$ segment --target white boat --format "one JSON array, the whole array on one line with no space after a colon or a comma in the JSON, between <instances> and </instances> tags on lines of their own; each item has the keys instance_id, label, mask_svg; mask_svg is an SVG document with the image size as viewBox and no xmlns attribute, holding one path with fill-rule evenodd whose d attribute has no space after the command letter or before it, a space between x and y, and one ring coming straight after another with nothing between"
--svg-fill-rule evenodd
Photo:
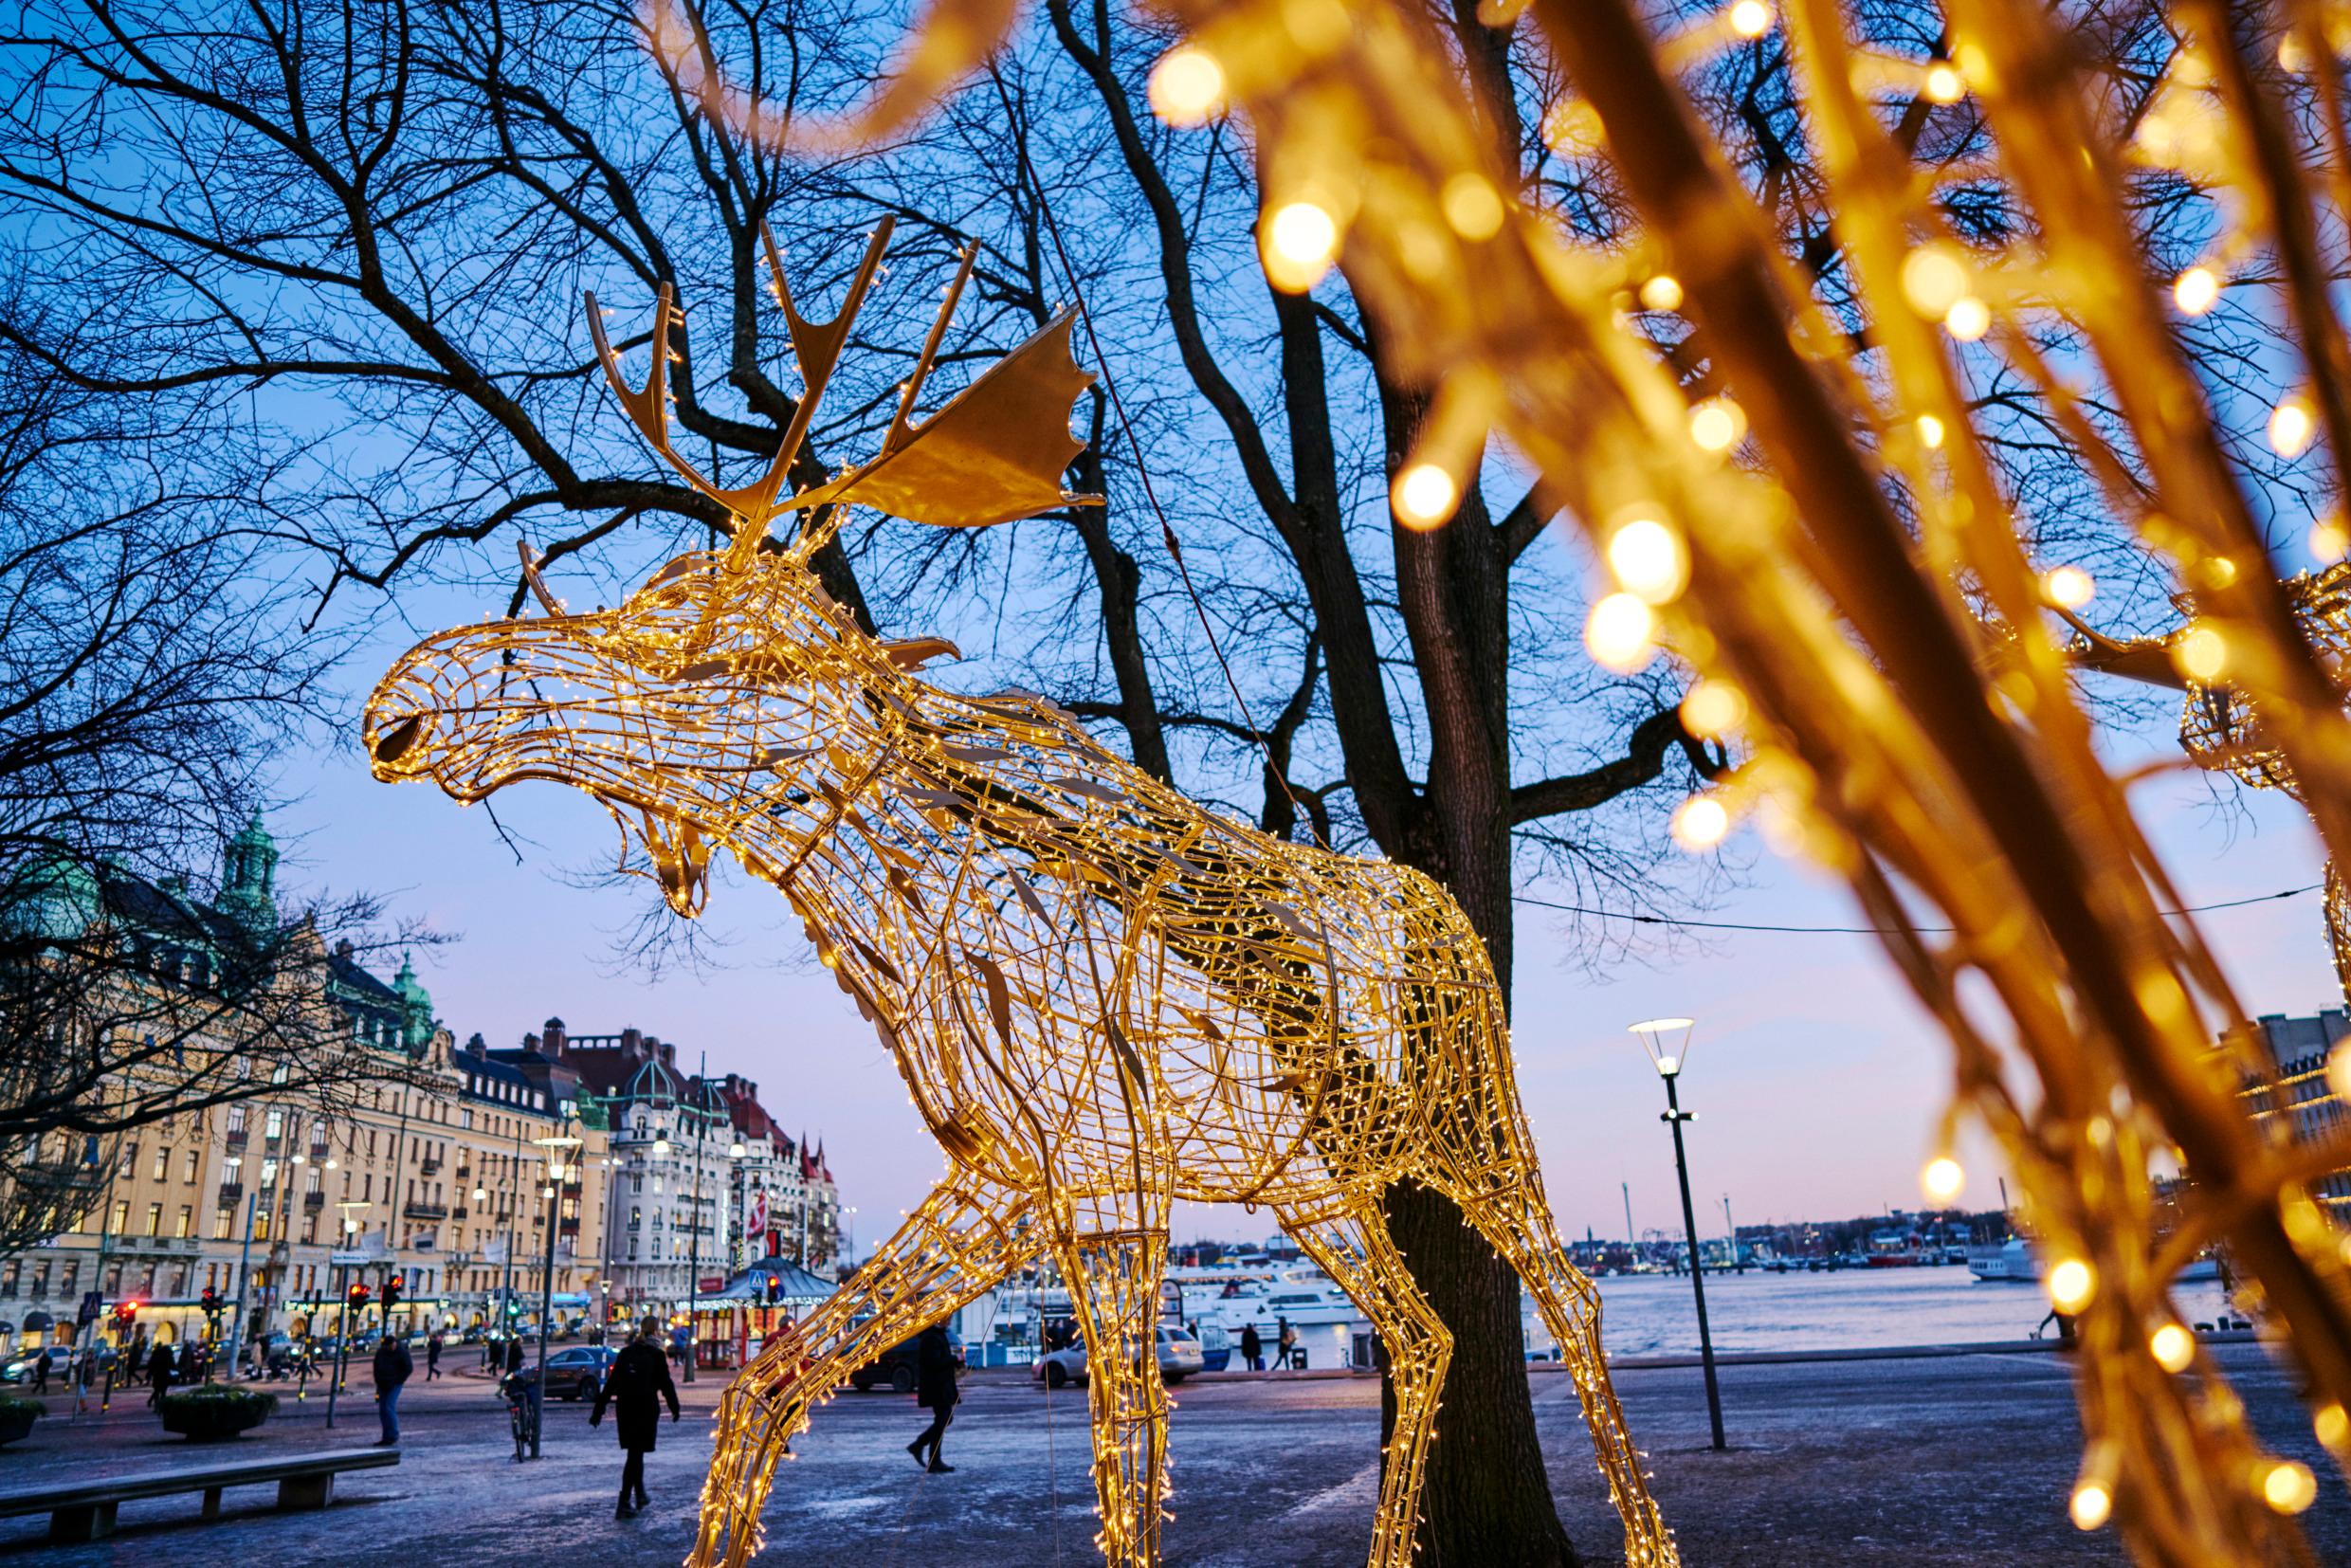
<instances>
[{"instance_id":1,"label":"white boat","mask_svg":"<svg viewBox=\"0 0 2351 1568\"><path fill-rule=\"evenodd\" d=\"M1997 1283L2039 1284L2042 1271L2039 1257L2026 1238L2013 1237L1996 1248L1972 1247L1968 1249L1967 1267L1977 1280ZM2176 1277L2176 1283L2210 1281L2219 1278L2218 1261L2208 1255L2192 1260Z\"/></svg>"},{"instance_id":2,"label":"white boat","mask_svg":"<svg viewBox=\"0 0 2351 1568\"><path fill-rule=\"evenodd\" d=\"M1996 1248L1970 1247L1967 1266L1977 1280L1989 1282L2036 1284L2040 1277L2040 1265L2029 1243L2022 1237L2012 1237Z\"/></svg>"}]
</instances>

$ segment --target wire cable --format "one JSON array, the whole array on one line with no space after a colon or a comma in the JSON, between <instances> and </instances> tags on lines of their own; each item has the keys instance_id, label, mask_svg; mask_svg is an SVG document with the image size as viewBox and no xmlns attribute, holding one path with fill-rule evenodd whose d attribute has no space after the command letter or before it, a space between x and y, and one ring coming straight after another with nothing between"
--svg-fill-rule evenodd
<instances>
[{"instance_id":1,"label":"wire cable","mask_svg":"<svg viewBox=\"0 0 2351 1568\"><path fill-rule=\"evenodd\" d=\"M1513 894L1513 903L1640 924L1780 934L1844 934L1896 935L1904 933L1897 928L1868 925L1809 925L1721 921L1610 910L1552 901L1529 895ZM2159 911L2165 916L2185 916L2236 908L2306 895L2324 888L2324 882L2271 893ZM1950 933L1956 928L1946 925L1921 925L1906 929L1919 933Z\"/></svg>"}]
</instances>

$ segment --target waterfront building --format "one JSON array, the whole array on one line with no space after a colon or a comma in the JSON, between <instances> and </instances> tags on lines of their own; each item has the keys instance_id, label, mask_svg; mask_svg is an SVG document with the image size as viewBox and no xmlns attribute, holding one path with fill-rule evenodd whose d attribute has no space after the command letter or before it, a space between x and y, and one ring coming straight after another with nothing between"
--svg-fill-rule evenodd
<instances>
[{"instance_id":1,"label":"waterfront building","mask_svg":"<svg viewBox=\"0 0 2351 1568\"><path fill-rule=\"evenodd\" d=\"M2351 1030L2351 1015L2336 1007L2305 1018L2269 1013L2257 1018L2255 1041L2267 1053L2284 1106L2277 1106L2267 1087L2256 1084L2245 1090L2256 1121L2283 1116L2290 1142L2311 1143L2340 1133L2351 1112L2328 1086L2325 1070L2329 1053ZM2351 1202L2351 1171L2337 1171L2311 1185L2312 1195L2339 1215Z\"/></svg>"}]
</instances>

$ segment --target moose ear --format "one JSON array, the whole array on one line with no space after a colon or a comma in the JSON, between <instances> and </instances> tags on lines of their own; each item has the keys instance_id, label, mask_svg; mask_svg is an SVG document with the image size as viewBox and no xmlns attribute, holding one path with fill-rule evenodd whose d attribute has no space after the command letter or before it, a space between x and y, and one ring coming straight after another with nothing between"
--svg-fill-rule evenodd
<instances>
[{"instance_id":1,"label":"moose ear","mask_svg":"<svg viewBox=\"0 0 2351 1568\"><path fill-rule=\"evenodd\" d=\"M878 457L799 500L866 506L901 519L943 527L985 527L1070 505L1102 504L1103 497L1069 494L1060 478L1085 445L1070 433L1070 408L1096 378L1075 364L1069 341L1075 315L1066 312L985 371L934 416L903 427L904 434Z\"/></svg>"}]
</instances>

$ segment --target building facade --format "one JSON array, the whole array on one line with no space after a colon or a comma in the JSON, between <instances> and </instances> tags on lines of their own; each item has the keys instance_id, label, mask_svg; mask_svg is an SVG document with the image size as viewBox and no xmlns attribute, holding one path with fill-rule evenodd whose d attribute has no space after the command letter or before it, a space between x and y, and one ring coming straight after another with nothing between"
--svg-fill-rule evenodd
<instances>
[{"instance_id":1,"label":"building facade","mask_svg":"<svg viewBox=\"0 0 2351 1568\"><path fill-rule=\"evenodd\" d=\"M573 1034L559 1018L552 1018L513 1055L541 1076L567 1075L598 1108L606 1126L608 1199L602 1221L604 1272L614 1312L677 1311L692 1294L711 1290L756 1259L780 1254L822 1267L839 1257L837 1186L821 1158L786 1135L757 1099L757 1085L738 1075L706 1077L700 1060L687 1071L675 1046L632 1028L607 1034Z\"/></svg>"},{"instance_id":2,"label":"building facade","mask_svg":"<svg viewBox=\"0 0 2351 1568\"><path fill-rule=\"evenodd\" d=\"M117 1304L137 1303L137 1321L152 1339L187 1339L201 1330L203 1293L246 1304L246 1336L337 1326L349 1285L365 1283L376 1304L396 1278L406 1300L395 1316L413 1327L482 1325L498 1319L535 1325L549 1279L546 1262L551 1209L557 1241L552 1285L557 1322L583 1316L596 1292L604 1198L602 1128L581 1123L580 1106L454 1043L407 960L389 981L367 970L347 942L319 955L319 985L354 1039L383 1057L385 1080L348 1086L331 1114L311 1095L261 1096L161 1120L122 1140L99 1198L68 1231L0 1261L0 1330L21 1341L68 1339L91 1292L109 1324ZM218 898L204 904L180 881L103 887L108 920L175 940L172 971L200 974L209 961L201 935L221 921L274 921L275 846L256 822L228 846ZM566 1170L559 1195L549 1195L548 1167L558 1158ZM576 1152L540 1141L564 1136L581 1140Z\"/></svg>"},{"instance_id":3,"label":"building facade","mask_svg":"<svg viewBox=\"0 0 2351 1568\"><path fill-rule=\"evenodd\" d=\"M95 1291L107 1327L117 1304L130 1301L151 1339L187 1339L201 1331L203 1293L246 1304L246 1335L337 1331L353 1284L366 1284L375 1304L396 1279L403 1300L393 1317L410 1328L537 1327L543 1300L559 1328L681 1308L694 1292L762 1257L781 1255L820 1268L838 1257L838 1195L821 1151L782 1134L748 1080L682 1069L675 1047L637 1031L574 1037L555 1018L515 1049L453 1040L408 960L388 980L370 971L347 942L318 954L318 981L341 1026L384 1063L384 1081L355 1085L329 1115L313 1095L267 1095L164 1120L123 1140L100 1197L70 1230L0 1261L0 1340L71 1338L85 1297ZM202 904L178 882L104 889L115 919L198 934L219 921L274 922L275 847L257 822L228 846L217 899ZM174 968L204 965L201 939L190 939Z\"/></svg>"},{"instance_id":4,"label":"building facade","mask_svg":"<svg viewBox=\"0 0 2351 1568\"><path fill-rule=\"evenodd\" d=\"M2257 1084L2247 1090L2257 1121L2284 1115L2289 1140L2298 1144L2317 1142L2339 1134L2351 1116L2351 1110L2329 1088L2325 1070L2330 1052L2351 1030L2351 1015L2342 1009L2326 1009L2308 1018L2270 1014L2256 1019L2257 1039L2274 1066L2276 1086L2285 1103L2282 1109L2272 1103L2267 1088ZM2311 1184L2311 1194L2329 1211L2351 1221L2351 1172L2337 1171Z\"/></svg>"}]
</instances>

